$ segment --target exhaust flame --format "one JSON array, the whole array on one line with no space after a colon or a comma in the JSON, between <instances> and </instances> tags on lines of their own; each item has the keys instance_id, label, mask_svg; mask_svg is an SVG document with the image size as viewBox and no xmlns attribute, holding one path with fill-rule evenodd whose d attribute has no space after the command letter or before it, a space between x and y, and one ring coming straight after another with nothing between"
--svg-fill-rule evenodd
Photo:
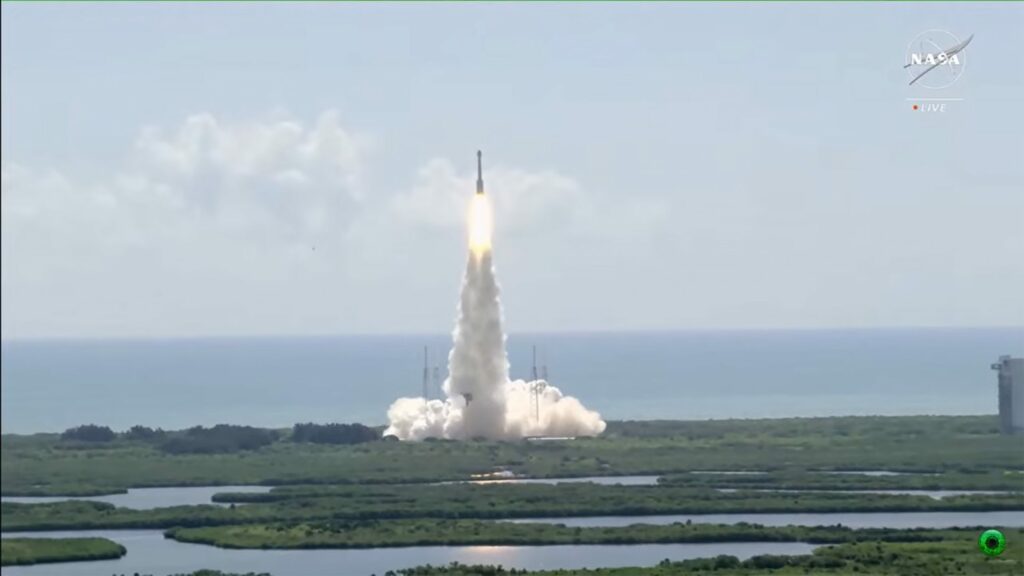
<instances>
[{"instance_id":1,"label":"exhaust flame","mask_svg":"<svg viewBox=\"0 0 1024 576\"><path fill-rule=\"evenodd\" d=\"M482 194L476 194L472 198L468 214L468 221L467 225L469 246L472 253L479 258L486 252L490 251L492 242L493 214L491 206L487 196Z\"/></svg>"},{"instance_id":2,"label":"exhaust flame","mask_svg":"<svg viewBox=\"0 0 1024 576\"><path fill-rule=\"evenodd\" d=\"M522 380L510 381L499 289L492 261L493 213L487 196L481 193L472 197L467 216L470 255L463 280L452 349L449 355L449 375L443 386L446 400L428 400L424 398L399 398L388 409L389 426L385 432L402 440L420 440L431 438L469 439L473 438L512 439L533 436L596 436L607 426L598 413L587 409L575 398L563 395L559 389L542 380L527 382Z\"/></svg>"}]
</instances>

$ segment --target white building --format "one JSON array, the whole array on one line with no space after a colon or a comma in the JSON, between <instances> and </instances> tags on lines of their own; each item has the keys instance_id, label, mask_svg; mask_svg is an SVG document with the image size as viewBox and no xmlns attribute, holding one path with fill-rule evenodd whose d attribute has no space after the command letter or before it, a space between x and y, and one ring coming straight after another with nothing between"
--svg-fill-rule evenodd
<instances>
[{"instance_id":1,"label":"white building","mask_svg":"<svg viewBox=\"0 0 1024 576\"><path fill-rule=\"evenodd\" d=\"M1013 358L1009 356L1001 356L998 362L991 365L991 369L998 371L998 392L1000 425L1002 433L1024 433L1024 358Z\"/></svg>"}]
</instances>

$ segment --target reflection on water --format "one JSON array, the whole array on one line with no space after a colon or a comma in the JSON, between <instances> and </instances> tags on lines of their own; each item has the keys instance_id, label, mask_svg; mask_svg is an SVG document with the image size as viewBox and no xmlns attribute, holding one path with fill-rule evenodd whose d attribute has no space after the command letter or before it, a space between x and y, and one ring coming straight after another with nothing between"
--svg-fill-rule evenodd
<instances>
[{"instance_id":1,"label":"reflection on water","mask_svg":"<svg viewBox=\"0 0 1024 576\"><path fill-rule=\"evenodd\" d=\"M502 546L467 546L365 549L353 550L229 550L194 544L185 544L163 538L160 531L102 531L38 532L34 537L73 537L96 536L109 538L123 544L129 553L119 560L68 563L4 568L3 576L87 576L142 573L162 576L205 568L240 573L251 572L268 572L276 576L365 576L422 564L444 565L454 561L469 564L500 564L507 568L533 569L557 569L654 565L664 559L678 560L727 554L743 558L761 554L807 554L815 547L801 543L745 543L614 545Z\"/></svg>"},{"instance_id":2,"label":"reflection on water","mask_svg":"<svg viewBox=\"0 0 1024 576\"><path fill-rule=\"evenodd\" d=\"M538 478L508 478L441 482L436 484L459 484L463 483L480 484L551 484L574 483L591 483L603 485L657 485L658 475L635 475L633 476L602 476L580 477Z\"/></svg>"},{"instance_id":3,"label":"reflection on water","mask_svg":"<svg viewBox=\"0 0 1024 576\"><path fill-rule=\"evenodd\" d=\"M213 504L212 497L215 493L230 492L262 493L270 490L270 486L202 486L194 487L143 488L129 489L127 493L100 496L78 497L4 497L0 498L4 502L41 503L75 500L84 500L106 502L121 507L144 510L162 507L192 505Z\"/></svg>"},{"instance_id":4,"label":"reflection on water","mask_svg":"<svg viewBox=\"0 0 1024 576\"><path fill-rule=\"evenodd\" d=\"M936 473L925 473L903 472L899 472L884 470L844 470L842 471L826 471L827 474L852 475L859 475L880 477L887 476L904 476L909 475L932 476L936 476L940 474Z\"/></svg>"},{"instance_id":5,"label":"reflection on water","mask_svg":"<svg viewBox=\"0 0 1024 576\"><path fill-rule=\"evenodd\" d=\"M676 523L733 524L743 522L768 526L798 525L803 526L827 526L839 524L853 528L942 528L983 526L1001 528L1024 527L1024 511L995 511L991 512L888 512L866 513L819 513L735 514L673 515L632 516L571 517L563 518L526 518L507 521L525 523L538 522L564 525L572 527L592 527L625 526L644 523L660 525Z\"/></svg>"},{"instance_id":6,"label":"reflection on water","mask_svg":"<svg viewBox=\"0 0 1024 576\"><path fill-rule=\"evenodd\" d=\"M754 470L732 470L728 471L718 470L695 470L688 473L695 474L722 475L763 475L768 473L764 471Z\"/></svg>"}]
</instances>

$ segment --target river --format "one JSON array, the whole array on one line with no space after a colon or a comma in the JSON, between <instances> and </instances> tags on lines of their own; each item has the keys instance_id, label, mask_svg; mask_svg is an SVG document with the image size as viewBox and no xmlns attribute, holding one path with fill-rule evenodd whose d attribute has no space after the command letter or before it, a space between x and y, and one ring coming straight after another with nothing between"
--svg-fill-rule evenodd
<instances>
[{"instance_id":1,"label":"river","mask_svg":"<svg viewBox=\"0 0 1024 576\"><path fill-rule=\"evenodd\" d=\"M1008 497L1019 497L1023 494L1006 491L978 490L936 490L914 489L873 489L851 490L793 489L754 489L718 488L717 492L728 493L740 491L792 493L824 493L867 494L907 495L916 496L926 496L936 500L951 497L969 495L997 495L1002 494Z\"/></svg>"},{"instance_id":2,"label":"river","mask_svg":"<svg viewBox=\"0 0 1024 576\"><path fill-rule=\"evenodd\" d=\"M209 504L228 505L212 502L212 496L217 493L264 493L271 490L271 486L198 486L188 487L135 488L128 489L127 493L82 497L55 496L35 497L3 496L0 501L34 504L41 503L49 503L72 500L87 500L111 503L119 507L142 510L147 510L162 507ZM658 476L654 475L645 476L617 476L562 478L519 478L474 480L443 482L438 484L463 483L483 484L500 483L524 483L555 484L571 482L588 482L606 485L656 485Z\"/></svg>"},{"instance_id":3,"label":"river","mask_svg":"<svg viewBox=\"0 0 1024 576\"><path fill-rule=\"evenodd\" d=\"M0 500L4 502L37 503L47 503L72 500L85 500L111 503L116 506L133 509L146 510L163 507L190 505L215 504L212 500L213 495L220 492L245 493L261 493L270 491L270 486L200 486L194 487L132 488L127 493L82 497L55 496L51 497L26 497L4 496Z\"/></svg>"},{"instance_id":4,"label":"river","mask_svg":"<svg viewBox=\"0 0 1024 576\"><path fill-rule=\"evenodd\" d=\"M16 535L28 537L73 537L96 536L108 538L124 545L129 553L117 560L67 563L3 568L3 576L109 576L113 574L150 574L154 576L191 572L203 568L234 572L268 572L274 576L356 576L381 575L388 570L424 564L443 565L456 561L467 564L492 564L523 569L645 566L656 564L664 559L679 560L728 554L742 559L761 554L806 554L813 550L813 545L801 543L713 543L691 544L514 546L464 546L335 550L325 549L303 550L232 550L178 542L164 538L161 531L151 530L129 531L98 530L94 531L47 532Z\"/></svg>"},{"instance_id":5,"label":"river","mask_svg":"<svg viewBox=\"0 0 1024 576\"><path fill-rule=\"evenodd\" d=\"M696 523L733 524L742 522L772 526L800 525L805 526L826 526L839 524L853 528L941 528L964 527L1007 528L1024 527L1024 511L957 512L878 512L856 513L795 513L672 515L571 517L561 518L524 518L507 521L526 523L555 523L573 527L594 527L625 526L642 523L659 525L690 522Z\"/></svg>"},{"instance_id":6,"label":"river","mask_svg":"<svg viewBox=\"0 0 1024 576\"><path fill-rule=\"evenodd\" d=\"M217 493L262 493L270 491L270 486L200 486L192 487L134 488L122 494L82 497L53 496L49 497L27 497L3 496L0 501L36 504L73 500L86 500L107 502L119 507L143 510L174 506L211 504L224 505L212 501L212 496ZM466 483L481 484L516 483L555 484L577 482L587 482L605 485L656 485L658 476L653 475L637 476L620 476L557 478L514 478L442 482L438 484ZM975 490L896 490L848 490L843 493L898 494L928 496L934 499L939 499L953 496L977 494L1015 494L1010 492ZM762 492L830 492L825 490L815 490L753 489ZM734 488L720 488L719 492L736 492Z\"/></svg>"},{"instance_id":7,"label":"river","mask_svg":"<svg viewBox=\"0 0 1024 576\"><path fill-rule=\"evenodd\" d=\"M632 476L600 476L578 477L538 478L520 478L516 477L506 478L494 478L440 482L436 484L455 484L460 483L483 484L504 484L508 483L529 484L552 484L575 483L592 483L602 485L628 485L632 486L647 485L656 485L659 477L655 475L636 475Z\"/></svg>"}]
</instances>

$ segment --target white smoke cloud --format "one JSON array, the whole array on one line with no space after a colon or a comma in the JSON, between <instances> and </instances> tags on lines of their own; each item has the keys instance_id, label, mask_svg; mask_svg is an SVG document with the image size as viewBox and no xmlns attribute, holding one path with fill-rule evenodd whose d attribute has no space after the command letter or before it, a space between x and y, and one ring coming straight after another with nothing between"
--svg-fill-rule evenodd
<instances>
[{"instance_id":1,"label":"white smoke cloud","mask_svg":"<svg viewBox=\"0 0 1024 576\"><path fill-rule=\"evenodd\" d=\"M509 363L506 355L498 287L494 273L490 250L481 254L471 253L463 281L457 326L454 335L454 344L449 356L449 376L444 385L444 390L449 397L461 398L465 406L457 429L453 420L445 432L448 437L478 437L498 438L504 436L506 405L505 391L497 385L509 380Z\"/></svg>"},{"instance_id":2,"label":"white smoke cloud","mask_svg":"<svg viewBox=\"0 0 1024 576\"><path fill-rule=\"evenodd\" d=\"M527 382L522 380L510 381L502 319L500 296L490 250L470 254L463 282L453 347L449 355L449 376L443 387L447 399L443 401L420 398L398 398L388 410L389 427L384 433L405 440L422 440L430 437L461 439L482 437L492 439L512 439L533 436L594 436L604 431L606 425L598 413L587 409L575 398L563 395L559 389L542 380Z\"/></svg>"}]
</instances>

